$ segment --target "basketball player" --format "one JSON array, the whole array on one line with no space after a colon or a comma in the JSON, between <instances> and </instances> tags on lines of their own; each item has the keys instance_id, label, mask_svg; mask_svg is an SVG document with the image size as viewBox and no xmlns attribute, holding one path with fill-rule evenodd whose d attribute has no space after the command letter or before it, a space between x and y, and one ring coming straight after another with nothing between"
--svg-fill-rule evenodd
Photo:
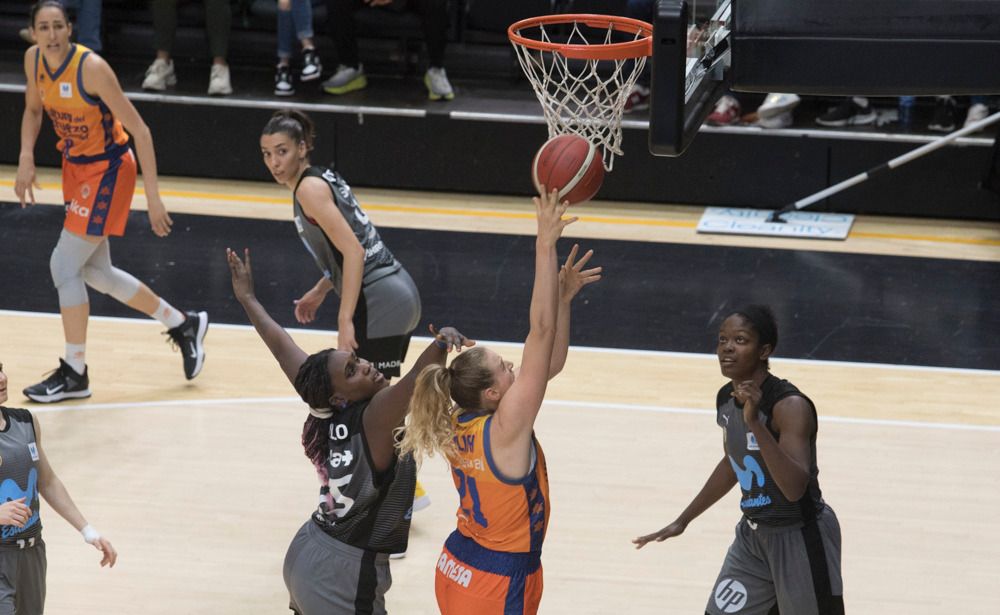
<instances>
[{"instance_id":1,"label":"basketball player","mask_svg":"<svg viewBox=\"0 0 1000 615\"><path fill-rule=\"evenodd\" d=\"M0 615L35 615L43 613L46 590L46 550L41 531L39 494L45 498L48 505L78 530L86 541L102 553L101 566L114 567L118 556L111 543L89 524L80 512L63 484L50 465L43 449L38 422L28 410L3 407L8 398L7 390L8 380L0 363L0 483L0 563Z\"/></svg>"},{"instance_id":2,"label":"basketball player","mask_svg":"<svg viewBox=\"0 0 1000 615\"><path fill-rule=\"evenodd\" d=\"M337 348L368 360L388 379L398 376L413 332L420 320L421 304L417 287L408 273L383 242L345 180L336 172L326 167L311 165L309 154L314 144L314 128L309 116L295 110L282 110L275 113L263 129L260 142L264 162L276 181L292 190L294 219L300 238L322 273L320 280L295 303L295 318L304 324L314 321L318 310L331 290L339 295ZM430 504L429 496L417 482L413 509L418 510Z\"/></svg>"},{"instance_id":3,"label":"basketball player","mask_svg":"<svg viewBox=\"0 0 1000 615\"><path fill-rule=\"evenodd\" d=\"M738 482L741 489L741 519L706 608L706 614L735 613L761 615L780 612L801 615L844 614L843 589L840 564L841 538L839 523L833 510L823 501L819 487L816 449L817 417L814 404L792 384L769 373L769 360L778 342L778 328L770 307L750 306L728 316L720 327L717 348L722 375L731 380L717 393L717 424L722 428L725 453L700 492L674 522L659 531L633 540L638 549L652 541L660 542L683 533L687 525L726 494Z\"/></svg>"},{"instance_id":4,"label":"basketball player","mask_svg":"<svg viewBox=\"0 0 1000 615\"><path fill-rule=\"evenodd\" d=\"M60 139L58 146L63 153L62 172L63 197L67 207L64 227L50 260L51 275L58 294L67 352L56 370L45 380L24 390L24 394L33 401L45 403L91 396L86 360L86 340L89 315L88 286L160 321L168 329L169 339L182 350L185 377L192 379L201 371L205 357L203 342L209 322L206 312L180 312L130 274L111 265L108 237L124 235L135 184L136 164L125 129L133 135L142 168L150 222L155 235L166 237L172 223L159 196L154 149L149 129L123 93L114 72L102 58L81 45L69 43L72 28L63 5L53 0L42 0L31 8L31 31L37 43L28 49L24 57L26 107L21 122L21 150L14 189L23 207L34 202L35 173L34 148L41 126L43 110L48 114Z\"/></svg>"},{"instance_id":5,"label":"basketball player","mask_svg":"<svg viewBox=\"0 0 1000 615\"><path fill-rule=\"evenodd\" d=\"M227 249L234 293L257 331L310 411L302 436L305 453L316 467L321 486L319 507L294 537L284 560L284 579L290 594L290 608L299 615L385 614L385 594L391 583L388 554L406 552L417 466L412 456L396 457L393 431L404 422L417 374L428 365L443 365L447 352L474 345L452 327L442 328L408 374L390 387L387 378L371 363L348 351L329 349L308 356L269 315L254 295L249 250L243 260Z\"/></svg>"},{"instance_id":6,"label":"basketball player","mask_svg":"<svg viewBox=\"0 0 1000 615\"><path fill-rule=\"evenodd\" d=\"M556 191L536 198L538 226L535 260L535 278L529 314L530 329L524 346L520 370L491 349L479 347L457 356L450 367L430 366L419 376L411 405L411 415L399 447L403 458L441 453L449 462L460 500L456 530L447 538L437 564L435 587L438 606L443 615L498 615L535 614L539 608L543 585L540 555L549 516L548 479L544 454L532 431L549 380L562 370L568 350L571 301L581 288L600 279L601 268L582 269L593 253L589 251L577 261L577 245L573 248L561 272L556 259L556 242L565 227L576 219L562 219L568 203L559 203Z\"/></svg>"}]
</instances>

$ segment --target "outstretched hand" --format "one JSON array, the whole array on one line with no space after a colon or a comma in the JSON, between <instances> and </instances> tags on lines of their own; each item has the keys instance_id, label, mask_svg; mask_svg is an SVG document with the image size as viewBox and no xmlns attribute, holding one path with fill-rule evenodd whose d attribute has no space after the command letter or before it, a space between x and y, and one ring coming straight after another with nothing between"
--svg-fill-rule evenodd
<instances>
[{"instance_id":1,"label":"outstretched hand","mask_svg":"<svg viewBox=\"0 0 1000 615\"><path fill-rule=\"evenodd\" d=\"M439 330L435 330L434 325L430 323L429 330L434 337L436 343L444 344L444 349L448 352L454 350L459 353L465 348L474 346L477 342L467 338L453 327L448 326L444 327Z\"/></svg>"},{"instance_id":2,"label":"outstretched hand","mask_svg":"<svg viewBox=\"0 0 1000 615\"><path fill-rule=\"evenodd\" d=\"M594 250L588 250L580 259L576 260L579 249L578 244L574 244L571 251L561 269L559 274L560 288L560 297L563 302L570 302L584 286L601 280L602 267L596 267L585 270L583 268L593 255Z\"/></svg>"},{"instance_id":3,"label":"outstretched hand","mask_svg":"<svg viewBox=\"0 0 1000 615\"><path fill-rule=\"evenodd\" d=\"M560 202L557 190L546 192L546 187L542 184L539 196L533 198L536 208L536 214L538 222L538 239L549 245L554 245L562 233L565 227L579 219L577 217L563 218L569 206L569 201Z\"/></svg>"},{"instance_id":4,"label":"outstretched hand","mask_svg":"<svg viewBox=\"0 0 1000 615\"><path fill-rule=\"evenodd\" d=\"M254 287L249 248L244 248L244 260L240 259L236 252L229 248L226 249L227 260L231 273L231 281L234 295L241 303L255 298Z\"/></svg>"},{"instance_id":5,"label":"outstretched hand","mask_svg":"<svg viewBox=\"0 0 1000 615\"><path fill-rule=\"evenodd\" d=\"M636 549L640 549L648 543L653 541L658 542L662 542L669 538L677 536L683 533L686 528L682 523L676 521L656 532L636 538L632 542L636 545Z\"/></svg>"}]
</instances>

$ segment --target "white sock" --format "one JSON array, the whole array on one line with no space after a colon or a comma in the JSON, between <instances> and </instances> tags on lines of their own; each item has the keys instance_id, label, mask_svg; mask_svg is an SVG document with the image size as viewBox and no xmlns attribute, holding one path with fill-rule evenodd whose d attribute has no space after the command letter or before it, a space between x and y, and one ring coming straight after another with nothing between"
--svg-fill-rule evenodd
<instances>
[{"instance_id":1,"label":"white sock","mask_svg":"<svg viewBox=\"0 0 1000 615\"><path fill-rule=\"evenodd\" d=\"M166 327L172 329L182 324L186 319L186 315L182 312L177 310L161 298L158 307L152 316Z\"/></svg>"},{"instance_id":2,"label":"white sock","mask_svg":"<svg viewBox=\"0 0 1000 615\"><path fill-rule=\"evenodd\" d=\"M86 368L85 358L86 348L86 344L71 344L67 343L65 346L65 362L76 372L82 375Z\"/></svg>"}]
</instances>

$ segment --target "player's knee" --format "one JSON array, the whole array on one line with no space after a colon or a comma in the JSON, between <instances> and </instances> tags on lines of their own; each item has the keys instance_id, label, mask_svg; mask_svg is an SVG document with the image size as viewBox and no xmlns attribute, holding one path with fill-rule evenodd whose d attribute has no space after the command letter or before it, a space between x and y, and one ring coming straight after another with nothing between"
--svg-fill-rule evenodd
<instances>
[{"instance_id":1,"label":"player's knee","mask_svg":"<svg viewBox=\"0 0 1000 615\"><path fill-rule=\"evenodd\" d=\"M60 242L53 251L50 260L50 273L59 297L59 303L61 307L71 307L87 303L88 299L85 284L81 274L81 262L73 256L72 251L65 248Z\"/></svg>"},{"instance_id":2,"label":"player's knee","mask_svg":"<svg viewBox=\"0 0 1000 615\"><path fill-rule=\"evenodd\" d=\"M87 285L102 293L106 294L121 302L126 303L134 298L140 287L140 282L132 275L115 267L97 267L89 265L83 268L83 275Z\"/></svg>"}]
</instances>

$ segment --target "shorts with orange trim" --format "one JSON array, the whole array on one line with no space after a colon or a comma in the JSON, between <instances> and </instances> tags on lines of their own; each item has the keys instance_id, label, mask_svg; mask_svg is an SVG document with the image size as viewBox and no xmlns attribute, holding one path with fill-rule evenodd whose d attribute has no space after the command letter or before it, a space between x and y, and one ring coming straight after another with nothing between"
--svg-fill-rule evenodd
<instances>
[{"instance_id":1,"label":"shorts with orange trim","mask_svg":"<svg viewBox=\"0 0 1000 615\"><path fill-rule=\"evenodd\" d=\"M131 150L127 150L124 154L109 160L81 163L64 160L62 168L62 183L64 200L66 207L65 230L81 235L102 236L120 236L124 234L135 188L137 173L136 161Z\"/></svg>"},{"instance_id":2,"label":"shorts with orange trim","mask_svg":"<svg viewBox=\"0 0 1000 615\"><path fill-rule=\"evenodd\" d=\"M543 590L543 576L539 553L505 553L484 548L456 531L447 540L438 561L435 579L435 591L439 609L442 615L533 615L537 613Z\"/></svg>"}]
</instances>

